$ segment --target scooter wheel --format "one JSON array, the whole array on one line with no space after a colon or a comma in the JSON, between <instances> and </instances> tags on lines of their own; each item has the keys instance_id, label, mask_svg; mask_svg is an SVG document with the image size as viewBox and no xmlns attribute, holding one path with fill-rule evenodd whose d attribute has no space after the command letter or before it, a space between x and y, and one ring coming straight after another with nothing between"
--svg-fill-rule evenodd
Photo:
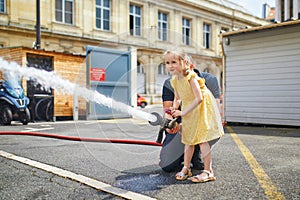
<instances>
[{"instance_id":1,"label":"scooter wheel","mask_svg":"<svg viewBox=\"0 0 300 200\"><path fill-rule=\"evenodd\" d=\"M1 110L0 119L0 123L2 123L4 125L10 125L12 120L12 113L11 109L7 106L3 107Z\"/></svg>"},{"instance_id":2,"label":"scooter wheel","mask_svg":"<svg viewBox=\"0 0 300 200\"><path fill-rule=\"evenodd\" d=\"M27 125L29 123L30 119L30 112L28 108L26 107L25 111L24 112L20 112L19 115L19 119L23 125Z\"/></svg>"}]
</instances>

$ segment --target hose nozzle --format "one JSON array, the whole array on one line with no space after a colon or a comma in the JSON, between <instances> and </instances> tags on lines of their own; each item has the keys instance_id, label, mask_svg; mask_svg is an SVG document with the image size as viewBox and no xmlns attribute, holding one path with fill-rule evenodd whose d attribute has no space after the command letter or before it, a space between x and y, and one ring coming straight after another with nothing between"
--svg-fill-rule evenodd
<instances>
[{"instance_id":1,"label":"hose nozzle","mask_svg":"<svg viewBox=\"0 0 300 200\"><path fill-rule=\"evenodd\" d=\"M155 116L156 116L156 121L153 122L151 121L148 122L153 126L157 126L162 124L163 122L163 118L160 116L161 115L156 112L152 112L151 114Z\"/></svg>"},{"instance_id":2,"label":"hose nozzle","mask_svg":"<svg viewBox=\"0 0 300 200\"><path fill-rule=\"evenodd\" d=\"M157 143L161 143L162 141L163 135L163 131L164 133L165 129L173 129L177 124L176 119L177 121L177 118L173 119L168 119L161 117L158 113L154 112L150 113L153 114L155 117L156 115L157 120L153 122L149 121L150 124L154 126L156 126L160 125L160 128L158 136L156 141Z\"/></svg>"}]
</instances>

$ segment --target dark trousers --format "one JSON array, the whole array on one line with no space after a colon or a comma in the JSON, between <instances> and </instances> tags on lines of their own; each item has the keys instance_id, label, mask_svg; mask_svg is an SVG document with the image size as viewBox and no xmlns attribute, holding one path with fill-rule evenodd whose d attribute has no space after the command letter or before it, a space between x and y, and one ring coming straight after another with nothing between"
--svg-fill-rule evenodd
<instances>
[{"instance_id":1,"label":"dark trousers","mask_svg":"<svg viewBox=\"0 0 300 200\"><path fill-rule=\"evenodd\" d=\"M181 134L177 133L178 134L170 134L166 132L165 133L165 139L164 139L162 148L160 154L160 158L159 165L165 172L178 171L182 167L181 164L184 160L184 144L181 143ZM195 145L195 148L194 153L192 159L192 166L194 169L201 170L204 168L204 164L201 157L201 153L199 145ZM219 138L208 142L210 143L211 148L219 139Z\"/></svg>"},{"instance_id":2,"label":"dark trousers","mask_svg":"<svg viewBox=\"0 0 300 200\"><path fill-rule=\"evenodd\" d=\"M170 134L166 132L165 133L165 139L164 139L162 148L160 154L160 160L159 164L162 169L167 172L176 171L180 170L181 166L181 164L184 160L184 144L181 143L181 134L177 133L178 134ZM192 165L194 169L197 169L202 170L204 165L202 160L201 157L200 149L199 145L196 145L192 159Z\"/></svg>"},{"instance_id":3,"label":"dark trousers","mask_svg":"<svg viewBox=\"0 0 300 200\"><path fill-rule=\"evenodd\" d=\"M165 133L165 139L164 139L160 154L160 160L159 164L162 169L167 172L176 171L179 169L183 160L184 150L184 144L181 143L181 135L177 133L178 134L173 134Z\"/></svg>"}]
</instances>

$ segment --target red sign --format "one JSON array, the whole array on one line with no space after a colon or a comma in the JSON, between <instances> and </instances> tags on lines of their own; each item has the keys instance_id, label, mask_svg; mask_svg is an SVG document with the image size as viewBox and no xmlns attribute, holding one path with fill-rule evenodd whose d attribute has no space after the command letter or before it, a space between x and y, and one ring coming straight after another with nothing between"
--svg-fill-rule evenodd
<instances>
[{"instance_id":1,"label":"red sign","mask_svg":"<svg viewBox=\"0 0 300 200\"><path fill-rule=\"evenodd\" d=\"M101 68L91 68L90 73L90 80L93 81L105 81L105 69Z\"/></svg>"}]
</instances>

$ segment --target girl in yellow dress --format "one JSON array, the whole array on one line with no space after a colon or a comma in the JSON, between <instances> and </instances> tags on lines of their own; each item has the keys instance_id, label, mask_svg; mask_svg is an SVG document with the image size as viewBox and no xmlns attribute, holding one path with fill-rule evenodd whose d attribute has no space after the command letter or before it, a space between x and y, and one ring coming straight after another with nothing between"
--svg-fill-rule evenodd
<instances>
[{"instance_id":1,"label":"girl in yellow dress","mask_svg":"<svg viewBox=\"0 0 300 200\"><path fill-rule=\"evenodd\" d=\"M210 146L208 142L221 137L224 133L220 115L216 102L212 94L205 85L205 78L199 78L194 71L190 69L191 64L189 57L182 51L171 51L169 50L164 53L164 62L167 69L172 76L171 84L174 89L174 94L175 96L173 106L171 110L173 117L182 117L182 141L185 145L184 162L184 166L181 171L176 174L176 180L184 180L192 176L190 165L194 149L194 145L199 144L204 164L204 169L201 174L198 175L191 178L192 182L204 182L216 180L212 168L212 160ZM181 103L181 110L177 109Z\"/></svg>"}]
</instances>

